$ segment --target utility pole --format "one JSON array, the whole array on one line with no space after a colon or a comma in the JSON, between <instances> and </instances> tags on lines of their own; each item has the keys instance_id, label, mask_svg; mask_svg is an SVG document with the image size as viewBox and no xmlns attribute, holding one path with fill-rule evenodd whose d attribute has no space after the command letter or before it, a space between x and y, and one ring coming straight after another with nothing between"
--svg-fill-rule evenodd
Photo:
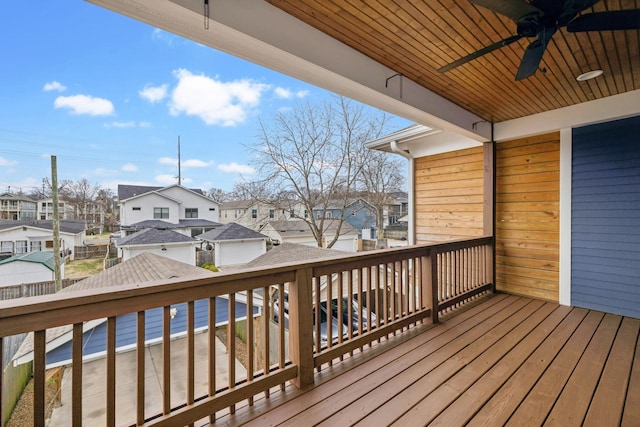
<instances>
[{"instance_id":1,"label":"utility pole","mask_svg":"<svg viewBox=\"0 0 640 427\"><path fill-rule=\"evenodd\" d=\"M181 185L181 155L180 150L180 136L178 136L178 185Z\"/></svg>"},{"instance_id":2,"label":"utility pole","mask_svg":"<svg viewBox=\"0 0 640 427\"><path fill-rule=\"evenodd\" d=\"M59 212L57 172L57 161L56 156L51 155L51 162L52 185L53 211L53 241L55 288L57 293L62 289L60 247L59 222Z\"/></svg>"}]
</instances>

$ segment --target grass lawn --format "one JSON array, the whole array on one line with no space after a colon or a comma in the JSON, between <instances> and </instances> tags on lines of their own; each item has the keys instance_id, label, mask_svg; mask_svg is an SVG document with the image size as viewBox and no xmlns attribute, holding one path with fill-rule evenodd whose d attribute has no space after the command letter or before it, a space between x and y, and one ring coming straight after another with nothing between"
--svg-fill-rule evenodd
<instances>
[{"instance_id":1,"label":"grass lawn","mask_svg":"<svg viewBox=\"0 0 640 427\"><path fill-rule=\"evenodd\" d=\"M90 276L99 273L104 270L103 258L97 258L95 259L73 260L65 264L65 278L77 278Z\"/></svg>"}]
</instances>

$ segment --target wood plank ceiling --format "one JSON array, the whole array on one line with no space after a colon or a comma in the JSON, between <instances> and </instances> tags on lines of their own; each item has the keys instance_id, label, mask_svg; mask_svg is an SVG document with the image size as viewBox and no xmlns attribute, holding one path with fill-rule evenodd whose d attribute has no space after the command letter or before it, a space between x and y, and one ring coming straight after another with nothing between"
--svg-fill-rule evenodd
<instances>
[{"instance_id":1,"label":"wood plank ceiling","mask_svg":"<svg viewBox=\"0 0 640 427\"><path fill-rule=\"evenodd\" d=\"M509 19L481 7L474 6L467 0L295 0L265 0L280 9L368 56L423 86L487 120L499 122L621 93L640 89L640 30L572 33L562 29L555 33L535 76L516 82L515 77L522 54L532 39L524 39L442 74L437 69L468 54L516 33L516 24ZM640 8L640 0L603 0L585 12ZM601 68L605 74L593 80L580 82L575 79L580 73Z\"/></svg>"}]
</instances>

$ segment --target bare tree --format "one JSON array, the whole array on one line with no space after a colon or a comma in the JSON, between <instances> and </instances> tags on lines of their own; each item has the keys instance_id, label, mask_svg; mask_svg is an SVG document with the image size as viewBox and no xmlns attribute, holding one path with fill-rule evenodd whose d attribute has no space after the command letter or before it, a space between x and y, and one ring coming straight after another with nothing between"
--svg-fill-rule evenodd
<instances>
[{"instance_id":1,"label":"bare tree","mask_svg":"<svg viewBox=\"0 0 640 427\"><path fill-rule=\"evenodd\" d=\"M218 202L222 202L229 201L230 197L229 193L222 189L213 187L215 188L211 188L207 193L207 196L213 199Z\"/></svg>"},{"instance_id":2,"label":"bare tree","mask_svg":"<svg viewBox=\"0 0 640 427\"><path fill-rule=\"evenodd\" d=\"M376 209L376 223L380 229L384 223L384 206L390 203L390 198L389 193L399 191L403 188L405 181L405 177L402 171L407 169L397 155L378 151L370 150L363 165L359 180L360 189L365 192L366 198Z\"/></svg>"},{"instance_id":3,"label":"bare tree","mask_svg":"<svg viewBox=\"0 0 640 427\"><path fill-rule=\"evenodd\" d=\"M332 247L341 235L345 209L355 188L368 151L363 145L367 141L377 138L384 133L389 117L383 113L342 97L338 97L333 101L321 105L301 104L289 111L277 113L269 125L261 121L260 142L252 148L259 170L264 178L262 183L272 197L277 197L276 203L292 212L295 216L308 224L318 245ZM324 214L330 206L339 209L340 213L335 220L326 220ZM330 227L329 221L339 224L331 224L331 236L326 235ZM317 219L314 210L322 212Z\"/></svg>"},{"instance_id":4,"label":"bare tree","mask_svg":"<svg viewBox=\"0 0 640 427\"><path fill-rule=\"evenodd\" d=\"M77 218L89 222L96 222L94 217L94 206L96 198L101 188L96 184L92 184L85 177L77 181L73 181L61 191L68 203L73 207L76 212Z\"/></svg>"}]
</instances>

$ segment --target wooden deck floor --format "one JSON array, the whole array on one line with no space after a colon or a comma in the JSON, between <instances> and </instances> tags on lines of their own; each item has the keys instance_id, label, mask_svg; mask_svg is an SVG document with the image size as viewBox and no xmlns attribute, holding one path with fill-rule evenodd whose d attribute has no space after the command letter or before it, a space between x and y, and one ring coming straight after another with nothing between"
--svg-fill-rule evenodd
<instances>
[{"instance_id":1,"label":"wooden deck floor","mask_svg":"<svg viewBox=\"0 0 640 427\"><path fill-rule=\"evenodd\" d=\"M234 415L220 415L214 425L361 426L476 425L505 425L522 426L547 425L640 426L640 320L507 295L497 295L434 326L419 326L317 373L319 384L303 392L288 386L284 392L276 391L268 398L257 399L252 407L239 407Z\"/></svg>"}]
</instances>

